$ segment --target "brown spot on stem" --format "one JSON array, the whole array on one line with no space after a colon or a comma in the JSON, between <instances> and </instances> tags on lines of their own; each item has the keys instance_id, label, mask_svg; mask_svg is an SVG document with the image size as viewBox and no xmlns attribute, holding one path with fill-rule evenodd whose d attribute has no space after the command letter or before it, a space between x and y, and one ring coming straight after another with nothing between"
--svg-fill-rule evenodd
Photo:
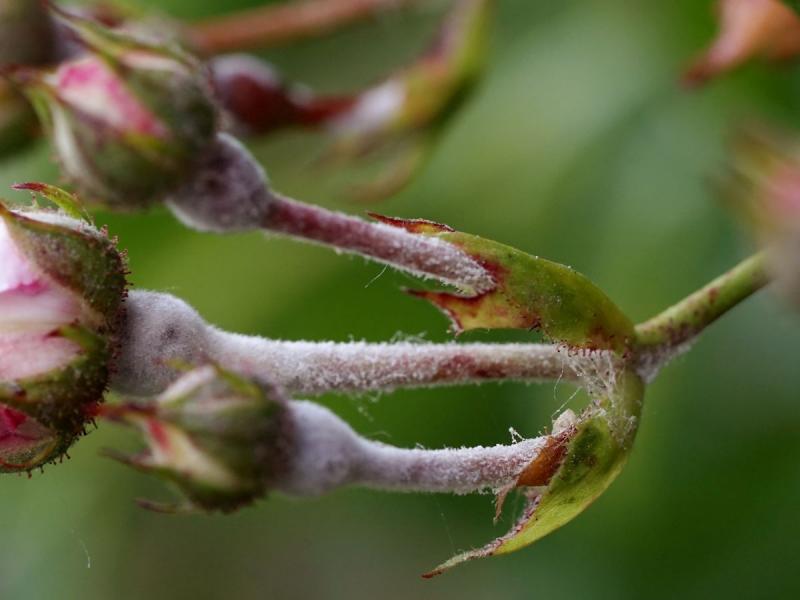
<instances>
[{"instance_id":1,"label":"brown spot on stem","mask_svg":"<svg viewBox=\"0 0 800 600\"><path fill-rule=\"evenodd\" d=\"M384 224L404 229L410 233L425 234L450 233L456 231L448 225L425 219L405 219L387 216L372 212L368 212L368 215L374 219Z\"/></svg>"}]
</instances>

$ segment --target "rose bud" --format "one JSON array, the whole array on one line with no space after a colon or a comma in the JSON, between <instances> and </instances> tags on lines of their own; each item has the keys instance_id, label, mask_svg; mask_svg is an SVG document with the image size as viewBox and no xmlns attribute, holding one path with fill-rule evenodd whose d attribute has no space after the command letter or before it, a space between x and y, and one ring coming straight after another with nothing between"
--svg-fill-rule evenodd
<instances>
[{"instance_id":1,"label":"rose bud","mask_svg":"<svg viewBox=\"0 0 800 600\"><path fill-rule=\"evenodd\" d=\"M116 330L126 286L124 263L113 242L87 223L53 210L13 210L0 203L0 471L25 471L60 458L75 439L82 434L105 390ZM22 187L39 191L51 200L62 202L68 207L69 197L59 190L38 184L28 184Z\"/></svg>"},{"instance_id":2,"label":"rose bud","mask_svg":"<svg viewBox=\"0 0 800 600\"><path fill-rule=\"evenodd\" d=\"M0 67L12 65L40 64L51 60L54 44L53 25L42 0L0 0Z\"/></svg>"},{"instance_id":3,"label":"rose bud","mask_svg":"<svg viewBox=\"0 0 800 600\"><path fill-rule=\"evenodd\" d=\"M710 47L694 61L684 75L685 82L690 85L698 85L722 73L733 69L752 57L759 56L774 60L789 58L800 53L800 18L780 0L720 0L718 7L720 31Z\"/></svg>"},{"instance_id":4,"label":"rose bud","mask_svg":"<svg viewBox=\"0 0 800 600\"><path fill-rule=\"evenodd\" d=\"M48 71L17 70L15 76L34 103L53 138L55 150L64 172L91 201L101 201L115 208L139 208L162 199L164 193L177 185L192 168L195 158L214 138L217 115L205 69L193 59L174 48L106 29L94 22L73 16L59 15L60 22L70 27L79 41L89 48L87 52Z\"/></svg>"},{"instance_id":5,"label":"rose bud","mask_svg":"<svg viewBox=\"0 0 800 600\"><path fill-rule=\"evenodd\" d=\"M750 130L737 140L734 163L727 186L732 206L753 233L760 244L767 249L771 272L775 279L778 292L800 309L800 142L763 130Z\"/></svg>"},{"instance_id":6,"label":"rose bud","mask_svg":"<svg viewBox=\"0 0 800 600\"><path fill-rule=\"evenodd\" d=\"M281 445L282 416L287 404L281 393L270 385L241 378L215 366L209 365L194 369L180 378L155 400L146 404L131 403L104 407L101 416L136 426L146 439L147 451L132 457L109 451L110 456L145 472L153 473L173 483L185 498L183 505L166 506L145 501L144 506L164 511L195 510L230 512L263 496L283 461Z\"/></svg>"}]
</instances>

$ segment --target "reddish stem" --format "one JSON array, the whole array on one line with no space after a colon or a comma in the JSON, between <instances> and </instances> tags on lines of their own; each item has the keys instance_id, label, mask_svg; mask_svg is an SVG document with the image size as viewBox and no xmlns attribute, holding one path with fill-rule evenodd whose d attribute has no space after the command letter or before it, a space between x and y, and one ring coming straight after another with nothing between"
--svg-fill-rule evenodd
<instances>
[{"instance_id":1,"label":"reddish stem","mask_svg":"<svg viewBox=\"0 0 800 600\"><path fill-rule=\"evenodd\" d=\"M480 292L492 289L495 284L490 274L472 258L455 246L436 237L411 233L401 228L367 221L340 213L277 196L263 225L265 229L329 246L348 252L359 254L419 276L430 277L466 290Z\"/></svg>"},{"instance_id":2,"label":"reddish stem","mask_svg":"<svg viewBox=\"0 0 800 600\"><path fill-rule=\"evenodd\" d=\"M419 0L305 0L301 2L289 2L277 5L270 5L196 22L186 26L188 40L199 53L210 55L223 52L260 48L324 34L351 23L373 17L386 10L402 8L414 4Z\"/></svg>"}]
</instances>

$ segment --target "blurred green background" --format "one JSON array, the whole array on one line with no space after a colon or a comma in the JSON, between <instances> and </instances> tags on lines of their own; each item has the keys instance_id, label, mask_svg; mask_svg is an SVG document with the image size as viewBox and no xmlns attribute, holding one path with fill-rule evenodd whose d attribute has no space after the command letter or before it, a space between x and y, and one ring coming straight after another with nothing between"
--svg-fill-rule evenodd
<instances>
[{"instance_id":1,"label":"blurred green background","mask_svg":"<svg viewBox=\"0 0 800 600\"><path fill-rule=\"evenodd\" d=\"M230 517L168 517L139 510L133 497L168 498L160 484L97 456L109 444L136 445L129 433L105 426L74 446L71 460L28 478L5 476L0 497L0 598L355 598L796 598L800 592L797 564L800 553L800 368L800 318L765 293L713 326L689 354L668 367L649 391L637 445L628 466L614 486L579 519L534 546L510 556L471 563L432 581L422 581L418 575L459 550L479 545L506 530L508 521L492 526L492 497L409 496L350 490L303 502L276 496ZM644 319L710 279L750 252L749 243L715 198L713 180L723 167L731 126L763 117L792 126L800 104L800 67L752 65L697 92L686 92L676 83L682 67L714 32L710 0L637 1L629 0L500 0L489 74L481 88L455 118L427 168L408 190L376 208L387 214L436 219L570 265L590 276L637 320ZM447 340L446 322L434 309L397 291L410 280L366 262L284 240L253 235L218 237L187 232L163 211L143 216L98 215L129 251L135 286L172 292L191 302L210 321L229 330L291 339L386 340L401 335ZM509 426L529 437L538 433L573 392L567 385L530 386L506 384L356 398L321 398L363 433L401 446L491 444L509 441ZM370 82L423 48L443 5L437 1L428 7L353 27L329 37L263 53L288 75L333 92ZM313 165L320 139L290 132L253 144L279 190L309 201L361 213L365 206L336 201L334 179ZM40 147L0 164L0 188L28 179L58 180L46 147ZM206 15L260 3L255 0L151 0L150 4L180 17ZM470 334L464 340L520 339L526 336Z\"/></svg>"}]
</instances>

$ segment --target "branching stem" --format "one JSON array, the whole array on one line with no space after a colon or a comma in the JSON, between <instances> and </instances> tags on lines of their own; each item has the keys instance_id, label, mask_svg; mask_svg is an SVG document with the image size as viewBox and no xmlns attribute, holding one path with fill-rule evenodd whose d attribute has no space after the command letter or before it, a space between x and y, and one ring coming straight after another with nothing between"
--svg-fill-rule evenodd
<instances>
[{"instance_id":1,"label":"branching stem","mask_svg":"<svg viewBox=\"0 0 800 600\"><path fill-rule=\"evenodd\" d=\"M211 18L186 25L186 33L193 48L201 54L210 55L225 52L256 49L286 43L305 38L322 35L348 24L376 16L385 11L402 8L414 4L420 0L303 0L269 5L239 12L225 16Z\"/></svg>"}]
</instances>

